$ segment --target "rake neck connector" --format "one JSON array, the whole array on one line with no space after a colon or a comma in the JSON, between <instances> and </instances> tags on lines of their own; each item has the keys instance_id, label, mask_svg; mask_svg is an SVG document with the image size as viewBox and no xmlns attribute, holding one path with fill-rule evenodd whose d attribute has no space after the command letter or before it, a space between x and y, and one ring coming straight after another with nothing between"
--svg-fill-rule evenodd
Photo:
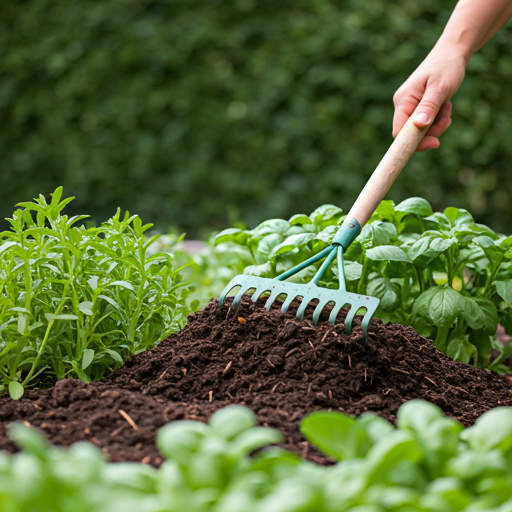
<instances>
[{"instance_id":1,"label":"rake neck connector","mask_svg":"<svg viewBox=\"0 0 512 512\"><path fill-rule=\"evenodd\" d=\"M331 243L334 245L339 245L343 247L343 251L345 252L358 235L361 233L361 227L359 223L355 218L351 217L347 217L333 238Z\"/></svg>"}]
</instances>

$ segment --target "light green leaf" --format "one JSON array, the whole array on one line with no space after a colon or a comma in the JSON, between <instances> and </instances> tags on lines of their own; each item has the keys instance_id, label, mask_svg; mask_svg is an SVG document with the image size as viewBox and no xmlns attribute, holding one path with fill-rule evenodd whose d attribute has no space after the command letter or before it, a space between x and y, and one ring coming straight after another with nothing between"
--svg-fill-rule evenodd
<instances>
[{"instance_id":1,"label":"light green leaf","mask_svg":"<svg viewBox=\"0 0 512 512\"><path fill-rule=\"evenodd\" d=\"M366 255L369 259L377 261L397 261L410 262L409 258L405 251L399 247L390 245L384 245L375 247L366 251Z\"/></svg>"},{"instance_id":2,"label":"light green leaf","mask_svg":"<svg viewBox=\"0 0 512 512\"><path fill-rule=\"evenodd\" d=\"M474 299L470 297L462 297L463 310L463 314L464 318L468 324L472 329L481 329L486 323L485 314Z\"/></svg>"},{"instance_id":3,"label":"light green leaf","mask_svg":"<svg viewBox=\"0 0 512 512\"><path fill-rule=\"evenodd\" d=\"M281 219L270 219L262 223L249 233L252 237L257 239L271 234L283 234L289 229L290 225L288 221Z\"/></svg>"},{"instance_id":4,"label":"light green leaf","mask_svg":"<svg viewBox=\"0 0 512 512\"><path fill-rule=\"evenodd\" d=\"M497 449L505 453L509 452L512 448L512 407L498 407L486 412L479 418L473 426L468 428L461 433L461 439L467 442L471 448L477 451L489 451L493 449Z\"/></svg>"},{"instance_id":5,"label":"light green leaf","mask_svg":"<svg viewBox=\"0 0 512 512\"><path fill-rule=\"evenodd\" d=\"M433 213L430 203L426 200L422 198L418 197L412 197L403 201L396 206L395 209L397 211L415 214L422 217L426 217L432 215Z\"/></svg>"},{"instance_id":6,"label":"light green leaf","mask_svg":"<svg viewBox=\"0 0 512 512\"><path fill-rule=\"evenodd\" d=\"M449 286L446 285L442 286L434 287L435 291L432 296L428 309L429 315L436 326L440 327L452 324L457 315L462 312L464 307L461 294Z\"/></svg>"},{"instance_id":7,"label":"light green leaf","mask_svg":"<svg viewBox=\"0 0 512 512\"><path fill-rule=\"evenodd\" d=\"M512 307L512 279L502 281L494 281L493 283L496 287L497 292L503 300L505 300L508 305Z\"/></svg>"},{"instance_id":8,"label":"light green leaf","mask_svg":"<svg viewBox=\"0 0 512 512\"><path fill-rule=\"evenodd\" d=\"M342 209L334 205L327 204L319 207L312 212L310 216L311 221L316 225L318 225L323 222L327 220L332 219L336 217L340 217L343 213Z\"/></svg>"},{"instance_id":9,"label":"light green leaf","mask_svg":"<svg viewBox=\"0 0 512 512\"><path fill-rule=\"evenodd\" d=\"M277 247L283 240L283 236L278 233L274 233L268 235L261 239L259 243L257 248L257 252L264 256L265 258L270 256L275 247Z\"/></svg>"},{"instance_id":10,"label":"light green leaf","mask_svg":"<svg viewBox=\"0 0 512 512\"><path fill-rule=\"evenodd\" d=\"M349 281L355 281L361 278L363 266L359 262L345 261L344 264L345 278Z\"/></svg>"},{"instance_id":11,"label":"light green leaf","mask_svg":"<svg viewBox=\"0 0 512 512\"><path fill-rule=\"evenodd\" d=\"M124 362L120 354L117 352L113 350L109 349L105 349L105 352L109 354L114 360L120 364L124 364Z\"/></svg>"},{"instance_id":12,"label":"light green leaf","mask_svg":"<svg viewBox=\"0 0 512 512\"><path fill-rule=\"evenodd\" d=\"M370 438L364 427L354 419L344 414L336 412L328 412L320 411L309 415L301 422L301 430L308 440L319 449L328 455L339 461L343 460L356 458L365 456L372 445Z\"/></svg>"},{"instance_id":13,"label":"light green leaf","mask_svg":"<svg viewBox=\"0 0 512 512\"><path fill-rule=\"evenodd\" d=\"M228 440L232 439L243 432L253 427L256 423L256 419L254 413L249 408L239 405L232 405L219 410L210 417L209 424L212 429L212 431Z\"/></svg>"},{"instance_id":14,"label":"light green leaf","mask_svg":"<svg viewBox=\"0 0 512 512\"><path fill-rule=\"evenodd\" d=\"M296 214L289 219L289 222L290 226L299 225L303 225L312 224L312 221L307 215L303 214Z\"/></svg>"},{"instance_id":15,"label":"light green leaf","mask_svg":"<svg viewBox=\"0 0 512 512\"><path fill-rule=\"evenodd\" d=\"M10 381L9 384L9 392L10 396L13 400L17 400L23 396L24 392L24 388L22 384L16 381Z\"/></svg>"},{"instance_id":16,"label":"light green leaf","mask_svg":"<svg viewBox=\"0 0 512 512\"><path fill-rule=\"evenodd\" d=\"M250 235L246 232L239 229L234 228L230 228L221 232L215 237L214 244L216 246L222 243L230 241L240 245L244 245Z\"/></svg>"},{"instance_id":17,"label":"light green leaf","mask_svg":"<svg viewBox=\"0 0 512 512\"><path fill-rule=\"evenodd\" d=\"M281 243L279 245L275 246L270 255L272 257L288 252L298 247L300 247L315 239L316 235L313 233L302 233L289 236ZM266 238L261 241L263 242Z\"/></svg>"},{"instance_id":18,"label":"light green leaf","mask_svg":"<svg viewBox=\"0 0 512 512\"><path fill-rule=\"evenodd\" d=\"M77 320L78 316L71 314L61 314L57 315L49 313L44 313L45 316L48 321L55 320Z\"/></svg>"},{"instance_id":19,"label":"light green leaf","mask_svg":"<svg viewBox=\"0 0 512 512\"><path fill-rule=\"evenodd\" d=\"M133 285L129 282L122 280L120 280L116 281L110 282L108 286L119 286L129 290L134 291L134 289Z\"/></svg>"},{"instance_id":20,"label":"light green leaf","mask_svg":"<svg viewBox=\"0 0 512 512\"><path fill-rule=\"evenodd\" d=\"M1 246L0 244L0 253L1 253L9 248L13 246L17 246L20 245L16 242L12 241L6 241L8 242L4 242Z\"/></svg>"},{"instance_id":21,"label":"light green leaf","mask_svg":"<svg viewBox=\"0 0 512 512\"><path fill-rule=\"evenodd\" d=\"M260 265L252 265L248 266L244 269L243 273L247 275L253 275L259 277L270 277L272 269L270 261Z\"/></svg>"},{"instance_id":22,"label":"light green leaf","mask_svg":"<svg viewBox=\"0 0 512 512\"><path fill-rule=\"evenodd\" d=\"M476 356L477 352L476 347L465 338L456 338L449 341L447 348L446 354L453 359L460 362L467 364Z\"/></svg>"},{"instance_id":23,"label":"light green leaf","mask_svg":"<svg viewBox=\"0 0 512 512\"><path fill-rule=\"evenodd\" d=\"M78 307L81 312L86 315L91 316L93 315L92 308L94 304L90 301L84 301L80 303L79 303Z\"/></svg>"},{"instance_id":24,"label":"light green leaf","mask_svg":"<svg viewBox=\"0 0 512 512\"><path fill-rule=\"evenodd\" d=\"M378 277L373 279L368 283L367 292L368 295L376 297L380 299L380 306L384 309L392 308L397 302L399 297L400 289L398 284L391 282L388 278L382 277Z\"/></svg>"},{"instance_id":25,"label":"light green leaf","mask_svg":"<svg viewBox=\"0 0 512 512\"><path fill-rule=\"evenodd\" d=\"M84 349L81 366L83 370L87 369L90 365L94 359L95 351L91 349Z\"/></svg>"}]
</instances>

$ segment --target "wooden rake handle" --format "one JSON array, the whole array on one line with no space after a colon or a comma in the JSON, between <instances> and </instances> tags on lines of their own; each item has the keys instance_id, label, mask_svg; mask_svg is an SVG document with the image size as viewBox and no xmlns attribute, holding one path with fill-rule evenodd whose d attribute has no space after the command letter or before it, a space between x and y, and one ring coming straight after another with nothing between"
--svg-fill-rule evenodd
<instances>
[{"instance_id":1,"label":"wooden rake handle","mask_svg":"<svg viewBox=\"0 0 512 512\"><path fill-rule=\"evenodd\" d=\"M430 126L423 128L416 127L413 122L414 113L410 117L394 141L373 173L348 214L348 217L353 217L358 221L361 227L367 222L385 196L396 179L416 150Z\"/></svg>"}]
</instances>

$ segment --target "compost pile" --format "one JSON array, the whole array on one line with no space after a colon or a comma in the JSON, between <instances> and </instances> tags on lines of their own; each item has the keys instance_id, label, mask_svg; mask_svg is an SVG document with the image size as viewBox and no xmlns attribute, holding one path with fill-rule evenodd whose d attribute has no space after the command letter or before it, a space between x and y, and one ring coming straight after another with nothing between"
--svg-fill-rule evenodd
<instances>
[{"instance_id":1,"label":"compost pile","mask_svg":"<svg viewBox=\"0 0 512 512\"><path fill-rule=\"evenodd\" d=\"M230 310L229 300L219 311L217 301L213 301L203 310L189 316L187 326L149 352L137 355L126 365L102 381L90 384L75 380L65 380L46 390L28 392L18 402L4 396L0 400L0 449L16 450L7 434L10 421L21 421L40 428L53 444L68 445L79 440L88 440L99 446L112 461L140 461L157 466L163 462L154 443L157 430L167 422L180 419L207 420L214 411L229 404L245 404L255 412L261 425L279 429L285 436L284 447L316 462L329 463L327 459L306 442L299 429L301 419L309 413L318 410L332 410L357 415L370 411L394 423L399 405L408 400L425 399L439 406L445 413L468 427L485 411L496 406L512 406L512 378L499 376L487 370L455 362L437 350L431 341L418 335L412 328L394 324L385 325L379 320L371 320L369 327L369 343L365 343L360 327L361 318L355 317L352 334L344 334L342 312L335 327L328 323L328 311L323 313L317 327L308 320L297 322L293 308L283 317L278 303L267 313L261 300L255 304L246 299L236 312ZM306 313L310 318L315 305L310 305Z\"/></svg>"}]
</instances>

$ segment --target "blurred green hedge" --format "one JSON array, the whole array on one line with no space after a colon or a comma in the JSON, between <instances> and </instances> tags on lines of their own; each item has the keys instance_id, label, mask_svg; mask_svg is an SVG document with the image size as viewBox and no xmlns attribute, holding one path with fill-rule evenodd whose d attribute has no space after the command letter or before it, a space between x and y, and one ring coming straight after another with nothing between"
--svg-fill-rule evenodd
<instances>
[{"instance_id":1,"label":"blurred green hedge","mask_svg":"<svg viewBox=\"0 0 512 512\"><path fill-rule=\"evenodd\" d=\"M437 39L454 6L455 0L234 0L230 1L168 0L35 0L1 3L0 12L0 216L8 215L15 202L51 192L62 183L66 193L76 195L75 212L90 213L99 221L109 218L120 205L165 229L172 225L194 237L242 219L250 228L267 217L285 217L329 202L348 208L391 142L392 94L423 59ZM414 194L427 198L437 210L448 205L468 208L480 220L499 230L511 232L512 154L512 34L510 28L502 30L470 63L466 79L454 102L454 123L437 151L415 157L388 196L397 201Z\"/></svg>"}]
</instances>

